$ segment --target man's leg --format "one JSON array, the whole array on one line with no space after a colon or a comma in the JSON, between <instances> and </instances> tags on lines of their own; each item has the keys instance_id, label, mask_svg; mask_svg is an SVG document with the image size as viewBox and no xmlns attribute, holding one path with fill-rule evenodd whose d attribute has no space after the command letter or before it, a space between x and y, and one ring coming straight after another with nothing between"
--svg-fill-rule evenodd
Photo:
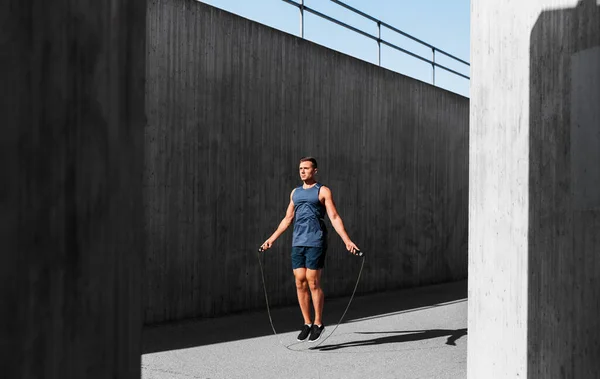
<instances>
[{"instance_id":1,"label":"man's leg","mask_svg":"<svg viewBox=\"0 0 600 379\"><path fill-rule=\"evenodd\" d=\"M307 269L305 276L309 286L312 297L312 301L315 312L315 316L314 325L322 325L322 316L324 304L324 294L321 285L320 281L321 275L321 269L314 270L312 269Z\"/></svg>"},{"instance_id":2,"label":"man's leg","mask_svg":"<svg viewBox=\"0 0 600 379\"><path fill-rule=\"evenodd\" d=\"M298 301L299 303L304 321L305 324L311 324L310 309L310 298L309 285L307 279L307 272L306 268L298 268L293 270L296 284Z\"/></svg>"}]
</instances>

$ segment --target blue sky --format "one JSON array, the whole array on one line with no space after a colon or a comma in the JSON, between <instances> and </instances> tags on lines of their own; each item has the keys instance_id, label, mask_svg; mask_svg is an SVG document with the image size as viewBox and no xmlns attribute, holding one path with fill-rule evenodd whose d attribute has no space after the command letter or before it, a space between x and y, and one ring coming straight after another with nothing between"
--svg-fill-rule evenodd
<instances>
[{"instance_id":1,"label":"blue sky","mask_svg":"<svg viewBox=\"0 0 600 379\"><path fill-rule=\"evenodd\" d=\"M400 30L466 61L470 61L470 0L341 0L349 5ZM305 11L304 30L304 37L309 40L377 65L378 49L375 41L309 13ZM200 0L203 2L294 35L300 35L299 9L281 0ZM432 77L431 65L393 49L382 45L381 56L382 66L426 82L431 83ZM305 5L329 16L376 36L378 32L376 23L359 16L328 0L305 0ZM465 96L469 97L469 81L438 68L435 73L436 85ZM382 39L431 60L432 54L430 49L382 27ZM469 67L437 53L435 61L470 77Z\"/></svg>"}]
</instances>

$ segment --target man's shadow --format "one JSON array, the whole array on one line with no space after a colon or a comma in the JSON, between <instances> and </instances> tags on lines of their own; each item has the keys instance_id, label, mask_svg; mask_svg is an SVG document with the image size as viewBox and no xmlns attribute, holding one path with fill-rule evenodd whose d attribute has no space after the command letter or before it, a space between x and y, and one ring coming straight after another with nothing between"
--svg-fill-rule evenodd
<instances>
[{"instance_id":1,"label":"man's shadow","mask_svg":"<svg viewBox=\"0 0 600 379\"><path fill-rule=\"evenodd\" d=\"M318 346L310 349L315 349L323 351L329 351L343 348L369 346L392 343L410 342L447 336L446 345L456 346L456 341L463 336L467 335L467 328L452 330L440 329L424 330L402 331L374 332L358 332L355 334L393 334L395 335L376 338L368 340L352 341L338 344Z\"/></svg>"}]
</instances>

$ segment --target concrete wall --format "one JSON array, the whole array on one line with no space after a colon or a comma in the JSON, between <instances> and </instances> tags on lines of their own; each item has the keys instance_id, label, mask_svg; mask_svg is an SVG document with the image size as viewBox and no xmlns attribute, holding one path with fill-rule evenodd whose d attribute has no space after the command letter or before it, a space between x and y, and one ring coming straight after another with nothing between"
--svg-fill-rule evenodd
<instances>
[{"instance_id":1,"label":"concrete wall","mask_svg":"<svg viewBox=\"0 0 600 379\"><path fill-rule=\"evenodd\" d=\"M600 259L600 100L600 8L595 1L538 1L472 2L472 61L470 146L469 247L469 333L468 378L600 378L600 321Z\"/></svg>"},{"instance_id":2,"label":"concrete wall","mask_svg":"<svg viewBox=\"0 0 600 379\"><path fill-rule=\"evenodd\" d=\"M145 321L151 323L265 307L256 252L258 246L272 233L284 215L291 189L300 183L297 171L299 157L310 155L318 157L321 181L332 189L339 211L352 239L369 254L358 292L370 292L466 278L468 99L197 2L184 0L158 0L149 2L148 29L146 164L144 184L147 239ZM268 292L273 305L296 303L289 253L290 229L264 257ZM326 296L339 296L351 293L361 261L346 253L340 239L330 226L330 246L323 279Z\"/></svg>"},{"instance_id":3,"label":"concrete wall","mask_svg":"<svg viewBox=\"0 0 600 379\"><path fill-rule=\"evenodd\" d=\"M143 251L142 169L143 165L145 1L55 1L13 0L0 4L0 113L2 117L0 207L0 241L2 260L0 267L0 343L1 348L0 371L3 378L35 379L94 378L140 378L141 267Z\"/></svg>"}]
</instances>

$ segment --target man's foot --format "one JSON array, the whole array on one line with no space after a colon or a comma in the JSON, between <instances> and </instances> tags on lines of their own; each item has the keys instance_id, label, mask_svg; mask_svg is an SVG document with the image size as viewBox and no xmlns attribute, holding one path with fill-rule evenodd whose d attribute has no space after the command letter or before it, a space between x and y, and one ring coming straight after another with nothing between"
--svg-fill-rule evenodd
<instances>
[{"instance_id":1,"label":"man's foot","mask_svg":"<svg viewBox=\"0 0 600 379\"><path fill-rule=\"evenodd\" d=\"M305 324L302 328L297 338L298 341L303 341L307 339L311 331L311 325Z\"/></svg>"},{"instance_id":2,"label":"man's foot","mask_svg":"<svg viewBox=\"0 0 600 379\"><path fill-rule=\"evenodd\" d=\"M321 336L325 328L324 325L318 326L315 324L313 324L310 335L309 340L309 342L314 342L318 340Z\"/></svg>"}]
</instances>

